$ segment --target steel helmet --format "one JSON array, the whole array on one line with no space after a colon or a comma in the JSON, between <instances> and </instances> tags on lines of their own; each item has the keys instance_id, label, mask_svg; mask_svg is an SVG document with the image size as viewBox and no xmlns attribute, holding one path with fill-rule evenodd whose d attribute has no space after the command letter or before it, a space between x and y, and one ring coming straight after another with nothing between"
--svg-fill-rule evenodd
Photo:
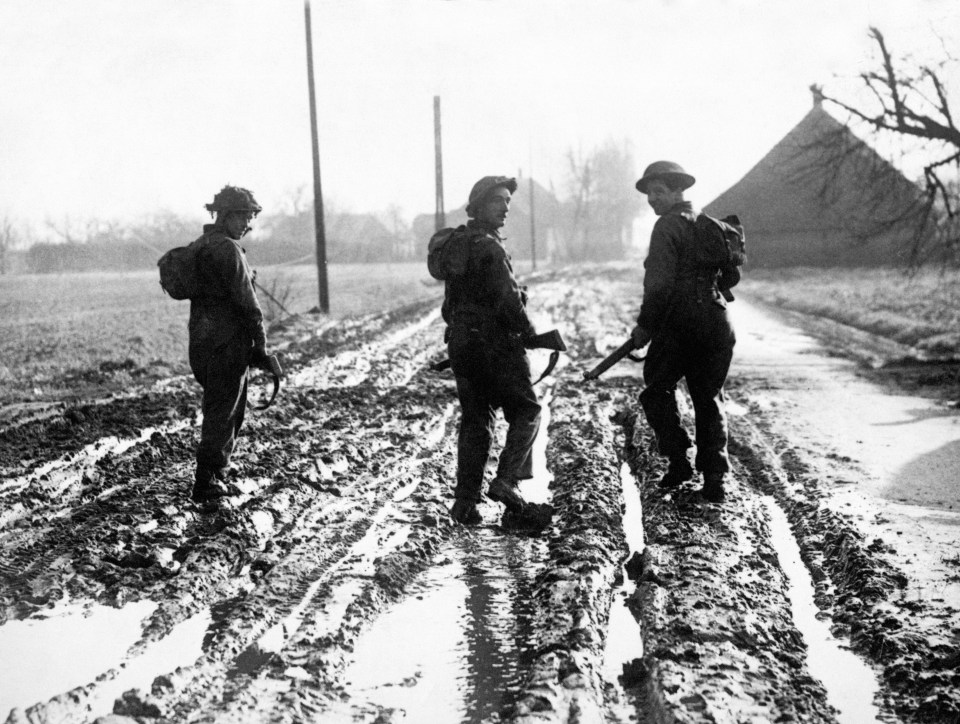
<instances>
[{"instance_id":1,"label":"steel helmet","mask_svg":"<svg viewBox=\"0 0 960 724\"><path fill-rule=\"evenodd\" d=\"M478 207L483 201L489 192L499 187L504 187L508 189L511 194L515 193L518 187L516 179L504 176L485 176L475 183L471 190L466 208L466 212L469 217L474 218L479 210Z\"/></svg>"},{"instance_id":2,"label":"steel helmet","mask_svg":"<svg viewBox=\"0 0 960 724\"><path fill-rule=\"evenodd\" d=\"M680 189L686 189L695 184L695 178L686 172L679 164L669 161L658 161L649 165L645 170L642 178L636 182L636 189L642 193L647 193L647 186L650 181L655 180L669 180L675 184L678 183Z\"/></svg>"},{"instance_id":3,"label":"steel helmet","mask_svg":"<svg viewBox=\"0 0 960 724\"><path fill-rule=\"evenodd\" d=\"M257 203L251 191L241 187L227 185L214 195L213 202L204 206L211 214L215 212L244 211L250 211L257 215L263 208Z\"/></svg>"}]
</instances>

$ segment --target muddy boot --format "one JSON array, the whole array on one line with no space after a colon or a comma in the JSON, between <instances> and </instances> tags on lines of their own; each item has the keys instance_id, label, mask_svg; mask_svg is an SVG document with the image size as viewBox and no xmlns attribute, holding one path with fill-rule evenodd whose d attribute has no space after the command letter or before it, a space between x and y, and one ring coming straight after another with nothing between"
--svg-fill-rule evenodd
<instances>
[{"instance_id":1,"label":"muddy boot","mask_svg":"<svg viewBox=\"0 0 960 724\"><path fill-rule=\"evenodd\" d=\"M240 491L234 486L219 481L215 472L204 469L198 469L195 476L195 481L190 498L197 503L202 503L230 496L238 495Z\"/></svg>"},{"instance_id":2,"label":"muddy boot","mask_svg":"<svg viewBox=\"0 0 960 724\"><path fill-rule=\"evenodd\" d=\"M457 498L450 510L450 515L453 520L460 524L473 526L481 523L482 519L474 501L462 498Z\"/></svg>"},{"instance_id":3,"label":"muddy boot","mask_svg":"<svg viewBox=\"0 0 960 724\"><path fill-rule=\"evenodd\" d=\"M490 484L486 495L493 501L502 503L511 513L522 513L527 503L519 493L517 484L514 480L510 482L495 478Z\"/></svg>"},{"instance_id":4,"label":"muddy boot","mask_svg":"<svg viewBox=\"0 0 960 724\"><path fill-rule=\"evenodd\" d=\"M675 458L671 460L667 471L658 483L660 487L667 488L674 488L691 479L694 472L689 460L685 457Z\"/></svg>"},{"instance_id":5,"label":"muddy boot","mask_svg":"<svg viewBox=\"0 0 960 724\"><path fill-rule=\"evenodd\" d=\"M725 477L723 473L704 473L704 485L701 494L704 499L712 503L720 503L725 500L724 483Z\"/></svg>"}]
</instances>

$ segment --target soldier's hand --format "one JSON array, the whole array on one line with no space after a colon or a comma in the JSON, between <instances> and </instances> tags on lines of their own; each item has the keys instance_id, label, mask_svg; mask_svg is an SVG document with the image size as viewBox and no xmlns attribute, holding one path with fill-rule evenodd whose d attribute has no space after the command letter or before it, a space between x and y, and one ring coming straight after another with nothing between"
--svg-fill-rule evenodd
<instances>
[{"instance_id":1,"label":"soldier's hand","mask_svg":"<svg viewBox=\"0 0 960 724\"><path fill-rule=\"evenodd\" d=\"M647 345L650 341L652 336L649 331L638 325L633 328L631 332L631 338L633 341L636 348L641 349Z\"/></svg>"}]
</instances>

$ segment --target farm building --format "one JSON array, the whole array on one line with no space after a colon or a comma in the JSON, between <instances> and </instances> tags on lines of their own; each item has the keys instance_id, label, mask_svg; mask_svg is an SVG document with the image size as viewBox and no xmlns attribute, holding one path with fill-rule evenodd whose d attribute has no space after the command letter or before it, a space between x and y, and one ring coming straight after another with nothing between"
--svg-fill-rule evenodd
<instances>
[{"instance_id":1,"label":"farm building","mask_svg":"<svg viewBox=\"0 0 960 724\"><path fill-rule=\"evenodd\" d=\"M813 85L814 108L737 183L705 207L704 212L720 217L733 213L739 216L747 231L748 264L757 267L816 266L882 266L903 264L907 259L920 212L920 189L824 109L819 87Z\"/></svg>"}]
</instances>

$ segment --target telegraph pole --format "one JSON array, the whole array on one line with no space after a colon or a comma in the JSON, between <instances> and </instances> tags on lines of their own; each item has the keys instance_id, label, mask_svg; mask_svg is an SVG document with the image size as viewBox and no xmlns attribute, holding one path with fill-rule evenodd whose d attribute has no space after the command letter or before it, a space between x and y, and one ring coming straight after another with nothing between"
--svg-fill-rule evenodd
<instances>
[{"instance_id":1,"label":"telegraph pole","mask_svg":"<svg viewBox=\"0 0 960 724\"><path fill-rule=\"evenodd\" d=\"M532 170L532 149L530 155L529 189L530 225L531 249L531 271L536 271L536 234L535 211L535 194Z\"/></svg>"},{"instance_id":2,"label":"telegraph pole","mask_svg":"<svg viewBox=\"0 0 960 724\"><path fill-rule=\"evenodd\" d=\"M316 103L313 64L310 5L309 0L305 0L305 18L310 120L313 162L316 261L318 274L319 308L322 313L329 313L330 308L328 287L324 212L320 171Z\"/></svg>"},{"instance_id":3,"label":"telegraph pole","mask_svg":"<svg viewBox=\"0 0 960 724\"><path fill-rule=\"evenodd\" d=\"M446 226L443 192L442 155L441 130L440 101L440 96L434 96L434 130L435 152L435 176L436 194L435 217L435 231L438 231Z\"/></svg>"}]
</instances>

